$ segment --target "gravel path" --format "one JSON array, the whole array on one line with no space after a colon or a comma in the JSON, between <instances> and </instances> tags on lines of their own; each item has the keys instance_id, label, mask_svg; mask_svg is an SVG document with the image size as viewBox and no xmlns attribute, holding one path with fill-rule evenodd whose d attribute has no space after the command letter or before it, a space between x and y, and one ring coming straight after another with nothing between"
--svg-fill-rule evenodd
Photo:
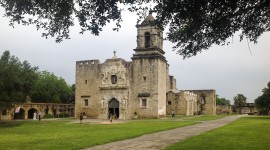
<instances>
[{"instance_id":1,"label":"gravel path","mask_svg":"<svg viewBox=\"0 0 270 150\"><path fill-rule=\"evenodd\" d=\"M213 129L218 128L240 118L241 116L239 115L237 116L230 116L215 120L207 121L194 125L183 127L165 131L149 134L144 135L136 138L120 141L109 143L103 145L99 145L85 149L88 150L160 150L165 148L168 146L183 140L190 137L195 136Z\"/></svg>"}]
</instances>

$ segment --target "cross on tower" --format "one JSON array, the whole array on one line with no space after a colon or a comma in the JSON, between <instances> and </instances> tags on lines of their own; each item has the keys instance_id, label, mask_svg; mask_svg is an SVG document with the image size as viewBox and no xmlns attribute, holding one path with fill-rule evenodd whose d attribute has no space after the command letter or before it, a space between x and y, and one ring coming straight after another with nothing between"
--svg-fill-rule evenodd
<instances>
[{"instance_id":1,"label":"cross on tower","mask_svg":"<svg viewBox=\"0 0 270 150\"><path fill-rule=\"evenodd\" d=\"M114 56L112 57L113 59L117 58L115 49L114 52L113 50Z\"/></svg>"}]
</instances>

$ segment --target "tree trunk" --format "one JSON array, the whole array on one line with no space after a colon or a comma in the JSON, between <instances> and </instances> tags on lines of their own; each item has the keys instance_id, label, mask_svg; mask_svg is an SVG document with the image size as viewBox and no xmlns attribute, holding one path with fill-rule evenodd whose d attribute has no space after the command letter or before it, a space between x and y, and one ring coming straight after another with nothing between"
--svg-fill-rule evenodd
<instances>
[{"instance_id":1,"label":"tree trunk","mask_svg":"<svg viewBox=\"0 0 270 150\"><path fill-rule=\"evenodd\" d=\"M2 121L2 110L0 110L0 124Z\"/></svg>"},{"instance_id":2,"label":"tree trunk","mask_svg":"<svg viewBox=\"0 0 270 150\"><path fill-rule=\"evenodd\" d=\"M239 113L241 116L242 112L241 114L242 107L240 105L239 109Z\"/></svg>"}]
</instances>

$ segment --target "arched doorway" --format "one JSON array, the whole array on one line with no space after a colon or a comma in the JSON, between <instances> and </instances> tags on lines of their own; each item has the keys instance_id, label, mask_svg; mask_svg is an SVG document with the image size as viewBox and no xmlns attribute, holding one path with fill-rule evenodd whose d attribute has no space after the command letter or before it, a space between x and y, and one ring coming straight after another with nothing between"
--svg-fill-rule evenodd
<instances>
[{"instance_id":1,"label":"arched doorway","mask_svg":"<svg viewBox=\"0 0 270 150\"><path fill-rule=\"evenodd\" d=\"M21 108L20 107L19 113L14 113L14 119L25 119L25 116L24 118L25 114L25 110Z\"/></svg>"},{"instance_id":2,"label":"arched doorway","mask_svg":"<svg viewBox=\"0 0 270 150\"><path fill-rule=\"evenodd\" d=\"M198 110L199 115L205 114L205 109L206 101L206 97L204 93L203 92L200 96L198 103L197 107L198 105L199 108L199 112Z\"/></svg>"},{"instance_id":3,"label":"arched doorway","mask_svg":"<svg viewBox=\"0 0 270 150\"><path fill-rule=\"evenodd\" d=\"M113 98L109 101L108 108L108 114L111 114L116 116L117 119L119 116L119 102L114 98Z\"/></svg>"},{"instance_id":4,"label":"arched doorway","mask_svg":"<svg viewBox=\"0 0 270 150\"><path fill-rule=\"evenodd\" d=\"M38 112L37 111L35 108L32 108L28 110L28 119L33 119L33 114Z\"/></svg>"}]
</instances>

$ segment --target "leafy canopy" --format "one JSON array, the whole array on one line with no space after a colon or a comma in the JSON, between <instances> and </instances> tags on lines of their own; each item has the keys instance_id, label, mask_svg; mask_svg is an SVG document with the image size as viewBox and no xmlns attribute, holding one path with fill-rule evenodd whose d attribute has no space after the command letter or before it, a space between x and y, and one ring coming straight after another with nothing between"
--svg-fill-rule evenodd
<instances>
[{"instance_id":1,"label":"leafy canopy","mask_svg":"<svg viewBox=\"0 0 270 150\"><path fill-rule=\"evenodd\" d=\"M264 114L268 114L268 113L270 110L270 81L267 85L267 87L262 90L263 94L256 99L255 100L255 105L259 110L260 112Z\"/></svg>"},{"instance_id":2,"label":"leafy canopy","mask_svg":"<svg viewBox=\"0 0 270 150\"><path fill-rule=\"evenodd\" d=\"M230 105L230 100L228 100L225 98L219 98L219 95L216 95L216 104L219 105Z\"/></svg>"},{"instance_id":3,"label":"leafy canopy","mask_svg":"<svg viewBox=\"0 0 270 150\"><path fill-rule=\"evenodd\" d=\"M229 44L228 39L234 35L238 30L240 33L240 40L246 38L256 43L259 36L263 33L270 30L270 1L268 0L189 0L178 0L176 1L170 0L95 0L1 0L0 4L5 10L5 16L10 18L10 25L14 27L14 23L20 23L24 25L34 24L38 30L43 29L46 31L41 35L47 38L49 36L56 37L56 42L60 42L64 39L69 39L70 26L74 26L74 20L77 19L81 28L81 33L88 31L98 36L104 26L112 21L116 21L116 26L113 30L118 30L121 26L122 18L121 14L124 7L131 12L136 13L139 17L139 19L143 18L146 12L149 11L149 3L157 15L156 22L160 27L169 26L169 31L167 34L167 39L175 44L174 49L179 54L183 56L184 58L194 56L198 53L208 49L214 44L220 45Z\"/></svg>"},{"instance_id":4,"label":"leafy canopy","mask_svg":"<svg viewBox=\"0 0 270 150\"><path fill-rule=\"evenodd\" d=\"M241 107L242 106L246 104L246 102L247 98L242 94L236 94L238 95L234 97L234 105L237 106Z\"/></svg>"},{"instance_id":5,"label":"leafy canopy","mask_svg":"<svg viewBox=\"0 0 270 150\"><path fill-rule=\"evenodd\" d=\"M73 95L74 92L72 88L66 83L64 79L60 77L60 78L56 76L52 73L45 71L41 71L43 72L39 72L37 81L36 81L35 85L35 89L33 92L32 96L32 100L33 102L52 103L67 103L71 102L74 98L73 99L74 93Z\"/></svg>"},{"instance_id":6,"label":"leafy canopy","mask_svg":"<svg viewBox=\"0 0 270 150\"><path fill-rule=\"evenodd\" d=\"M16 103L24 103L29 95L33 102L40 102L44 103L48 102L69 103L74 101L75 97L74 92L75 94L75 85L69 86L63 78L55 76L54 74L46 71L40 72L37 67L33 67L26 61L21 62L17 57L11 56L9 51L5 51L0 58L0 111L3 110L10 109Z\"/></svg>"},{"instance_id":7,"label":"leafy canopy","mask_svg":"<svg viewBox=\"0 0 270 150\"><path fill-rule=\"evenodd\" d=\"M34 87L34 84L37 78L37 67L33 67L26 61L20 62L18 58L14 56L11 56L9 51L4 51L0 59L0 110L3 110L11 108L14 103L21 103L25 102L27 96L29 96Z\"/></svg>"}]
</instances>

